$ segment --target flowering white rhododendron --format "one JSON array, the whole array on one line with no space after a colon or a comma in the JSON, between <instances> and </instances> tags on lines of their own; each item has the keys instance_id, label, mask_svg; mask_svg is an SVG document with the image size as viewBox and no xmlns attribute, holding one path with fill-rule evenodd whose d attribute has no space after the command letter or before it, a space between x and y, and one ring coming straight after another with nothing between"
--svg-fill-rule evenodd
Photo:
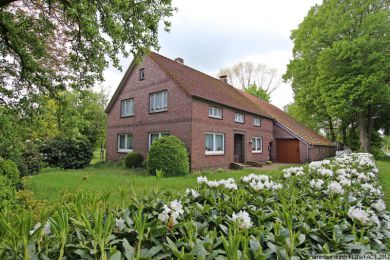
<instances>
[{"instance_id":1,"label":"flowering white rhododendron","mask_svg":"<svg viewBox=\"0 0 390 260\"><path fill-rule=\"evenodd\" d=\"M189 189L187 188L185 192L185 193L188 197L190 195L194 198L196 198L200 196L200 195L197 191L193 189Z\"/></svg>"},{"instance_id":2,"label":"flowering white rhododendron","mask_svg":"<svg viewBox=\"0 0 390 260\"><path fill-rule=\"evenodd\" d=\"M284 176L285 178L289 178L291 176L299 176L304 175L304 171L303 167L289 167L291 168L287 168L283 170Z\"/></svg>"},{"instance_id":3,"label":"flowering white rhododendron","mask_svg":"<svg viewBox=\"0 0 390 260\"><path fill-rule=\"evenodd\" d=\"M344 190L341 184L335 181L334 181L330 182L330 183L328 187L328 192L332 194L340 194L344 193Z\"/></svg>"},{"instance_id":4,"label":"flowering white rhododendron","mask_svg":"<svg viewBox=\"0 0 390 260\"><path fill-rule=\"evenodd\" d=\"M209 181L206 176L201 176L197 178L198 185L199 184L205 184L209 187L211 188L216 187L223 187L227 189L233 190L237 190L237 184L236 184L234 179L232 178L225 179L219 180Z\"/></svg>"},{"instance_id":5,"label":"flowering white rhododendron","mask_svg":"<svg viewBox=\"0 0 390 260\"><path fill-rule=\"evenodd\" d=\"M253 224L249 215L248 212L244 211L241 211L237 213L238 214L234 213L232 214L231 221L233 221L237 223L239 228L243 229L247 229L251 227L252 227Z\"/></svg>"},{"instance_id":6,"label":"flowering white rhododendron","mask_svg":"<svg viewBox=\"0 0 390 260\"><path fill-rule=\"evenodd\" d=\"M348 216L352 219L354 219L359 221L363 224L366 224L369 220L369 214L365 211L360 208L356 207L351 207L348 212Z\"/></svg>"},{"instance_id":7,"label":"flowering white rhododendron","mask_svg":"<svg viewBox=\"0 0 390 260\"><path fill-rule=\"evenodd\" d=\"M161 212L158 216L158 217L162 222L166 223L170 221L174 225L178 223L177 218L184 213L183 207L180 201L176 200L173 200L169 205L169 206L164 204L163 207L163 212Z\"/></svg>"}]
</instances>

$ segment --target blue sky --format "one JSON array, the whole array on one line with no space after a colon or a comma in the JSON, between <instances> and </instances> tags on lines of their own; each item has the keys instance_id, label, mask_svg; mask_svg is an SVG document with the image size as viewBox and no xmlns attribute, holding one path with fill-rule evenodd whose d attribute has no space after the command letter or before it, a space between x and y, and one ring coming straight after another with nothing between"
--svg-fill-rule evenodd
<instances>
[{"instance_id":1,"label":"blue sky","mask_svg":"<svg viewBox=\"0 0 390 260\"><path fill-rule=\"evenodd\" d=\"M291 30L295 29L304 18L311 6L322 2L318 0L243 0L239 1L225 0L185 0L177 1L173 0L173 4L179 9L170 20L172 24L171 31L167 33L161 30L159 38L161 48L159 53L170 58L182 57L186 65L193 67L215 77L220 68L229 67L240 61L251 61L257 63L262 63L277 70L280 77L285 71L288 63L292 56L293 43L290 39ZM123 58L121 62L124 70L120 71L110 67L105 72L105 80L103 84L111 97L131 60ZM271 102L281 108L285 105L293 101L293 94L289 83L282 83L271 97Z\"/></svg>"}]
</instances>

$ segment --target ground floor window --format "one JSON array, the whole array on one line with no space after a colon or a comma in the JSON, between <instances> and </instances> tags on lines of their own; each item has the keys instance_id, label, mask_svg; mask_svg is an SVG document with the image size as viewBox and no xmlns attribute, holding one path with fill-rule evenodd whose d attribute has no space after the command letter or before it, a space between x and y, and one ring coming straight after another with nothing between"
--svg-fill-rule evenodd
<instances>
[{"instance_id":1,"label":"ground floor window","mask_svg":"<svg viewBox=\"0 0 390 260\"><path fill-rule=\"evenodd\" d=\"M132 140L133 138L131 134L119 134L118 137L118 151L121 152L132 152L133 147L132 144Z\"/></svg>"},{"instance_id":2,"label":"ground floor window","mask_svg":"<svg viewBox=\"0 0 390 260\"><path fill-rule=\"evenodd\" d=\"M149 133L149 139L148 144L149 150L153 142L160 138L161 137L165 136L169 136L171 134L168 132L159 132L155 133Z\"/></svg>"},{"instance_id":3,"label":"ground floor window","mask_svg":"<svg viewBox=\"0 0 390 260\"><path fill-rule=\"evenodd\" d=\"M261 153L262 151L262 137L253 137L252 140L252 152L255 153Z\"/></svg>"},{"instance_id":4,"label":"ground floor window","mask_svg":"<svg viewBox=\"0 0 390 260\"><path fill-rule=\"evenodd\" d=\"M224 134L220 133L206 133L205 138L205 154L207 155L211 155L224 154Z\"/></svg>"}]
</instances>

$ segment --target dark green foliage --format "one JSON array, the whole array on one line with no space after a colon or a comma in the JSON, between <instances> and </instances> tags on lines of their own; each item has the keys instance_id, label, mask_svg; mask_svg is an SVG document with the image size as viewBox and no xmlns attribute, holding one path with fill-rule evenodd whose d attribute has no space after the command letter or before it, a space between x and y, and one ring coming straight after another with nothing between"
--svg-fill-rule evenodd
<instances>
[{"instance_id":1,"label":"dark green foliage","mask_svg":"<svg viewBox=\"0 0 390 260\"><path fill-rule=\"evenodd\" d=\"M82 139L69 139L66 138L62 139L54 139L43 145L42 152L45 157L45 161L51 166L58 167L66 169L70 169L83 168L89 165L93 155L93 150L91 145L88 140Z\"/></svg>"},{"instance_id":2,"label":"dark green foliage","mask_svg":"<svg viewBox=\"0 0 390 260\"><path fill-rule=\"evenodd\" d=\"M165 176L174 176L185 175L189 173L189 159L187 150L184 144L177 137L173 136L168 136L166 137L162 137L153 143L149 152L148 157L147 168L150 175L155 175L156 170L162 170Z\"/></svg>"},{"instance_id":3,"label":"dark green foliage","mask_svg":"<svg viewBox=\"0 0 390 260\"><path fill-rule=\"evenodd\" d=\"M127 168L132 168L141 166L141 165L143 161L143 156L141 154L133 152L131 152L126 156L125 160L125 164Z\"/></svg>"},{"instance_id":4,"label":"dark green foliage","mask_svg":"<svg viewBox=\"0 0 390 260\"><path fill-rule=\"evenodd\" d=\"M4 176L6 179L5 181L10 183L14 185L18 182L19 178L19 173L18 169L16 165L13 161L9 160L6 160L0 157L0 176Z\"/></svg>"}]
</instances>

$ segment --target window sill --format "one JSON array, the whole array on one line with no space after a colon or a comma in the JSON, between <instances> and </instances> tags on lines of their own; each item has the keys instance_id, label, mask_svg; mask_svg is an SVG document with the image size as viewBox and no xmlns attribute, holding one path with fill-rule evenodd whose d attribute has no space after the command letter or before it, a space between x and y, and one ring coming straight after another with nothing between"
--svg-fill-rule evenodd
<instances>
[{"instance_id":1,"label":"window sill","mask_svg":"<svg viewBox=\"0 0 390 260\"><path fill-rule=\"evenodd\" d=\"M154 114L159 113L166 112L169 110L167 109L162 109L164 110L153 111L149 111L149 114Z\"/></svg>"},{"instance_id":2,"label":"window sill","mask_svg":"<svg viewBox=\"0 0 390 260\"><path fill-rule=\"evenodd\" d=\"M245 124L245 122L241 122L235 121L235 123L241 124Z\"/></svg>"},{"instance_id":3,"label":"window sill","mask_svg":"<svg viewBox=\"0 0 390 260\"><path fill-rule=\"evenodd\" d=\"M209 115L209 118L222 120L223 118L222 117L218 117L212 116Z\"/></svg>"},{"instance_id":4,"label":"window sill","mask_svg":"<svg viewBox=\"0 0 390 260\"><path fill-rule=\"evenodd\" d=\"M117 150L118 153L129 153L134 151L131 149L127 150Z\"/></svg>"},{"instance_id":5,"label":"window sill","mask_svg":"<svg viewBox=\"0 0 390 260\"><path fill-rule=\"evenodd\" d=\"M252 125L255 127L261 127L261 125Z\"/></svg>"},{"instance_id":6,"label":"window sill","mask_svg":"<svg viewBox=\"0 0 390 260\"><path fill-rule=\"evenodd\" d=\"M207 151L206 150L205 155L224 155L224 151Z\"/></svg>"},{"instance_id":7,"label":"window sill","mask_svg":"<svg viewBox=\"0 0 390 260\"><path fill-rule=\"evenodd\" d=\"M252 149L252 153L257 154L259 154L263 152L261 151L253 151Z\"/></svg>"},{"instance_id":8,"label":"window sill","mask_svg":"<svg viewBox=\"0 0 390 260\"><path fill-rule=\"evenodd\" d=\"M120 118L125 118L134 117L134 114L130 115L126 115L126 116L121 115Z\"/></svg>"}]
</instances>

